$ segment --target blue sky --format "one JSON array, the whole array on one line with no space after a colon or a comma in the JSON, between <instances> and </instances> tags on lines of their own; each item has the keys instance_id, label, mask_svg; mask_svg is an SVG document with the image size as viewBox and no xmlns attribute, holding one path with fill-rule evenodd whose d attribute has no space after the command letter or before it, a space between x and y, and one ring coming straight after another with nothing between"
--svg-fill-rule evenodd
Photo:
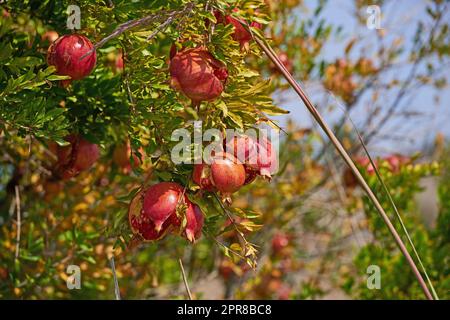
<instances>
[{"instance_id":1,"label":"blue sky","mask_svg":"<svg viewBox=\"0 0 450 320\"><path fill-rule=\"evenodd\" d=\"M423 147L424 141L432 141L437 133L441 132L450 138L450 92L448 88L440 92L440 103L435 102L436 91L430 88L423 87L413 93L410 99L406 99L401 110L416 111L425 114L419 118L393 120L383 128L382 133L387 135L408 133L409 138L401 143L382 139L378 142L371 145L372 152L379 153L393 152L389 149L406 153L418 151ZM362 41L364 49L369 56L371 51L375 48L375 30L370 30L365 26L357 23L353 13L354 9L352 0L333 0L328 3L322 15L331 23L343 26L343 34L338 40L335 36L327 44L322 56L330 61L337 57L342 56L345 45L349 38L358 35ZM382 17L381 26L386 32L387 39L393 39L399 36L403 36L407 39L411 39L415 32L418 20L429 21L425 9L427 1L413 0L387 1L382 10ZM280 105L291 112L290 116L303 126L311 126L310 118L305 108L293 91L285 93ZM408 75L411 65L406 63L405 67L394 70L390 76L404 79ZM356 107L351 117L357 124L365 109L363 105ZM337 108L335 112L324 114L330 123L343 113ZM308 0L304 2L308 8L314 8L316 0ZM387 105L393 101L394 96L388 95L383 98ZM292 12L298 16L311 15L310 11ZM448 80L449 71L447 58L447 65L440 75L446 75ZM310 92L316 92L317 86L308 89L308 84L304 84ZM287 116L277 117L283 124L286 120ZM356 54L360 50L355 50Z\"/></svg>"}]
</instances>

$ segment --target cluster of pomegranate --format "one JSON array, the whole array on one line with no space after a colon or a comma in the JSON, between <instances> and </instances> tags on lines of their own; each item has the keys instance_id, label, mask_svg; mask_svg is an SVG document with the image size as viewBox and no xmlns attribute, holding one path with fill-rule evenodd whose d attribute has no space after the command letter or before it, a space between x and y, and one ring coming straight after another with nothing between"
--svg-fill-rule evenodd
<instances>
[{"instance_id":1,"label":"cluster of pomegranate","mask_svg":"<svg viewBox=\"0 0 450 320\"><path fill-rule=\"evenodd\" d=\"M70 76L71 80L63 80L61 85L65 86L69 85L73 80L79 80L84 78L90 74L96 64L96 53L93 45L89 39L82 35L76 34L69 35L65 35L58 38L48 47L47 60L48 64L56 67L56 74ZM55 35L48 35L48 39L50 40Z\"/></svg>"},{"instance_id":2,"label":"cluster of pomegranate","mask_svg":"<svg viewBox=\"0 0 450 320\"><path fill-rule=\"evenodd\" d=\"M270 141L264 137L257 139L247 135L236 135L227 141L223 141L226 152L220 152L212 155L210 163L203 163L194 165L192 180L199 186L201 190L212 192L219 192L227 203L231 202L230 195L237 191L243 186L252 182L258 175L270 179L277 166L277 155Z\"/></svg>"},{"instance_id":3,"label":"cluster of pomegranate","mask_svg":"<svg viewBox=\"0 0 450 320\"><path fill-rule=\"evenodd\" d=\"M140 192L134 197L129 206L129 223L133 232L140 240L147 241L159 240L169 233L174 233L182 236L192 242L200 238L204 221L204 217L202 212L198 206L190 201L186 195L184 189L180 184L172 182L160 182Z\"/></svg>"},{"instance_id":4,"label":"cluster of pomegranate","mask_svg":"<svg viewBox=\"0 0 450 320\"><path fill-rule=\"evenodd\" d=\"M170 54L170 64L171 86L185 95L192 100L195 105L203 101L211 101L219 97L223 91L228 75L228 71L225 64L214 58L206 48L202 46L194 48L184 48L178 52L173 44ZM232 24L234 27L233 39L239 42L242 48L248 48L249 41L251 40L251 35L245 28L240 21L230 16L221 14L218 10L215 14L218 23L225 24ZM258 29L262 26L258 23L253 22L249 25Z\"/></svg>"},{"instance_id":5,"label":"cluster of pomegranate","mask_svg":"<svg viewBox=\"0 0 450 320\"><path fill-rule=\"evenodd\" d=\"M66 146L60 146L55 143L51 143L49 146L50 150L57 156L57 162L53 172L62 179L69 179L76 176L81 172L89 169L98 159L100 155L100 151L98 145L91 143L78 135L72 134L64 139L70 144Z\"/></svg>"}]
</instances>

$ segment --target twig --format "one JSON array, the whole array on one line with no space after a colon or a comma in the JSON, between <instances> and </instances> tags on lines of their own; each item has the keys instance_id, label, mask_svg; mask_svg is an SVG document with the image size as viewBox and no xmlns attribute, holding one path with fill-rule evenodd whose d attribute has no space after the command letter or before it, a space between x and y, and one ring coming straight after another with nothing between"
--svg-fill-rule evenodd
<instances>
[{"instance_id":1,"label":"twig","mask_svg":"<svg viewBox=\"0 0 450 320\"><path fill-rule=\"evenodd\" d=\"M121 300L120 291L118 283L118 281L115 268L114 256L111 256L111 258L109 260L113 276L114 282L114 291L116 300Z\"/></svg>"},{"instance_id":2,"label":"twig","mask_svg":"<svg viewBox=\"0 0 450 320\"><path fill-rule=\"evenodd\" d=\"M169 12L165 11L162 11L158 13L149 15L139 19L131 20L121 24L110 34L95 44L94 47L81 57L80 60L88 56L93 52L104 45L108 41L119 36L126 31L133 28L140 26L144 26L152 23L158 21L162 21L167 19L162 25L157 28L158 33L162 29L161 26L164 25L165 28L176 16L180 16L186 14L194 8L194 3L192 2L186 5L183 9L176 11ZM170 20L169 23L166 22Z\"/></svg>"},{"instance_id":3,"label":"twig","mask_svg":"<svg viewBox=\"0 0 450 320\"><path fill-rule=\"evenodd\" d=\"M18 259L20 251L21 228L21 207L20 198L19 187L17 184L15 187L15 196L17 219L16 223L17 227L16 244L15 255L15 259Z\"/></svg>"},{"instance_id":4,"label":"twig","mask_svg":"<svg viewBox=\"0 0 450 320\"><path fill-rule=\"evenodd\" d=\"M184 284L187 294L189 298L189 300L193 300L189 287L186 276L183 265L181 258L179 258L179 263L181 271Z\"/></svg>"},{"instance_id":5,"label":"twig","mask_svg":"<svg viewBox=\"0 0 450 320\"><path fill-rule=\"evenodd\" d=\"M332 142L336 149L354 174L362 187L374 205L384 221L401 251L411 268L426 296L430 300L434 300L422 276L395 228L375 195L361 174L345 149L333 132L326 123L309 98L300 86L286 69L273 50L257 37L253 38L259 46L275 65L299 96L309 111L325 133ZM248 32L252 32L250 28Z\"/></svg>"}]
</instances>

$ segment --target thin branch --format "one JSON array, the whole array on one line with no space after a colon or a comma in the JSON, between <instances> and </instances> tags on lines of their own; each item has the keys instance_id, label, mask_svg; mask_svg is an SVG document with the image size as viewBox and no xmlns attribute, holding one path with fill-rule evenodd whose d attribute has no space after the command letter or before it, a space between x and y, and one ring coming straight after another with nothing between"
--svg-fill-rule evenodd
<instances>
[{"instance_id":1,"label":"thin branch","mask_svg":"<svg viewBox=\"0 0 450 320\"><path fill-rule=\"evenodd\" d=\"M185 272L181 258L179 258L179 263L181 271L184 284L187 294L189 298L189 300L193 300L193 298L191 294Z\"/></svg>"},{"instance_id":2,"label":"thin branch","mask_svg":"<svg viewBox=\"0 0 450 320\"><path fill-rule=\"evenodd\" d=\"M114 287L115 299L117 300L121 300L120 292L120 288L119 288L117 276L115 268L114 256L111 256L110 260L109 258L110 266L112 271L114 282Z\"/></svg>"},{"instance_id":3,"label":"thin branch","mask_svg":"<svg viewBox=\"0 0 450 320\"><path fill-rule=\"evenodd\" d=\"M16 207L17 219L16 224L17 228L16 243L15 255L15 259L18 259L20 251L21 228L21 207L20 198L19 187L17 184L15 187L15 197Z\"/></svg>"},{"instance_id":4,"label":"thin branch","mask_svg":"<svg viewBox=\"0 0 450 320\"><path fill-rule=\"evenodd\" d=\"M325 133L332 142L336 149L349 167L370 199L381 216L411 268L426 296L430 300L434 300L422 276L395 228L375 195L371 189L347 152L311 101L307 95L281 62L274 51L260 39L258 37L254 37L254 39L259 46L275 65L299 96L309 111Z\"/></svg>"},{"instance_id":5,"label":"thin branch","mask_svg":"<svg viewBox=\"0 0 450 320\"><path fill-rule=\"evenodd\" d=\"M126 31L139 26L145 26L155 22L167 20L163 24L156 29L157 32L168 26L168 24L173 21L177 16L181 16L186 14L191 11L194 7L194 2L189 2L182 10L168 12L163 10L158 13L149 15L142 18L137 19L128 21L119 25L112 33L101 40L95 44L93 48L81 57L80 60L88 56L93 52L101 47L110 40L119 36ZM168 23L166 22L170 20L170 22ZM160 27L164 25L163 28Z\"/></svg>"}]
</instances>

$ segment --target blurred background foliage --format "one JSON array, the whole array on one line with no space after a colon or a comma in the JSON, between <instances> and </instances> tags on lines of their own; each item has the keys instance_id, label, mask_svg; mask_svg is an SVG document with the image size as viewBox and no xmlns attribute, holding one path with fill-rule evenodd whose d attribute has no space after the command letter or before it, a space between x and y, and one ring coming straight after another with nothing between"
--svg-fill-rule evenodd
<instances>
[{"instance_id":1,"label":"blurred background foliage","mask_svg":"<svg viewBox=\"0 0 450 320\"><path fill-rule=\"evenodd\" d=\"M157 24L134 29L114 39L98 50L96 70L87 78L64 90L57 83L61 78L46 63L49 30L66 35L67 5L76 3L82 9L82 33L96 43L112 32L121 23L165 10L178 10L189 1L73 1L9 1L1 6L0 39L0 298L25 299L114 299L114 285L109 260L114 257L121 296L125 299L185 298L178 260L182 258L195 298L290 299L352 298L361 299L398 299L423 298L423 294L383 223L316 125L299 120L299 114L285 115L293 94L277 70L252 42L248 54L230 37L231 27L218 27L209 39L206 35L212 19L210 9L237 5L243 18L264 23L263 31L294 77L304 83L356 160L364 158L354 125L376 156L380 172L390 191L439 296L448 299L450 291L450 149L445 135L419 135L405 161L392 165L387 156L403 157L395 153L411 138L411 127L421 122L439 128L429 115L445 120L449 117L433 104L448 103L449 27L448 1L433 0L421 7L418 22L407 27L413 31L399 38L387 27L366 36L366 7L374 2L354 0L346 2L357 27L350 35L329 14L330 1L271 0L261 1L198 1L190 15L175 22L150 42L145 39L157 28ZM213 197L197 198L207 216L203 237L193 245L171 236L155 243L133 244L127 221L127 204L139 186L162 180L176 180L196 191L190 180L191 166L174 166L168 155L175 142L169 140L173 130L182 127L193 130L190 120L203 119L204 128L247 128L260 123L283 128L280 149L280 171L269 184L261 179L239 191L230 210L243 237L238 235ZM192 108L188 100L171 89L168 83L169 50L173 42L181 38L188 45L205 44L214 56L227 64L231 76L221 99ZM64 136L75 131L102 147L102 157L92 169L68 181L55 180L51 173L55 158L48 146L51 141L63 142ZM145 156L143 165L127 174L112 161L114 147L129 138L133 150L143 150ZM392 208L372 170L361 160L358 165L386 208ZM82 273L82 290L67 290L67 266L72 264L80 266ZM369 264L381 267L381 290L369 290L366 283ZM428 110L415 109L416 96L434 94ZM237 253L256 247L255 270ZM389 10L390 1L377 1L382 11ZM120 71L115 62L122 56L125 67ZM393 222L397 220L392 210L388 209ZM294 100L297 110L303 106ZM330 47L336 41L340 46Z\"/></svg>"}]
</instances>

